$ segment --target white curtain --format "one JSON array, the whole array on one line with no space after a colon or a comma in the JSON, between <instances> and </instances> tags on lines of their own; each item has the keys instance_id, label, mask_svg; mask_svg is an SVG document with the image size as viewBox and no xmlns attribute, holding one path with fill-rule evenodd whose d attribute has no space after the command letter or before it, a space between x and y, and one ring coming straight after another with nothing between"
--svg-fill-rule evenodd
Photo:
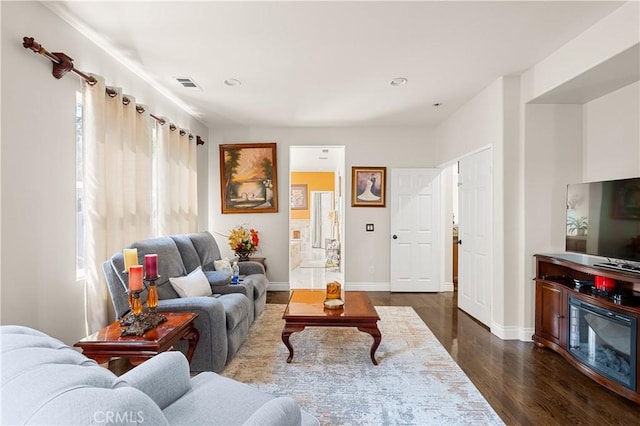
<instances>
[{"instance_id":1,"label":"white curtain","mask_svg":"<svg viewBox=\"0 0 640 426\"><path fill-rule=\"evenodd\" d=\"M322 232L322 223L323 219L322 210L322 194L319 192L312 192L313 202L313 210L311 213L313 216L312 227L312 247L316 248L320 248L323 246L322 241L323 237Z\"/></svg>"},{"instance_id":2,"label":"white curtain","mask_svg":"<svg viewBox=\"0 0 640 426\"><path fill-rule=\"evenodd\" d=\"M189 132L171 126L165 118L165 124L158 125L157 135L158 157L158 235L169 235L173 234L195 232L197 227L197 171L196 140L189 137Z\"/></svg>"},{"instance_id":3,"label":"white curtain","mask_svg":"<svg viewBox=\"0 0 640 426\"><path fill-rule=\"evenodd\" d=\"M134 97L126 96L130 102L124 105L122 92L117 88L114 96L107 95L103 78L94 76L99 81L92 86L85 82L83 88L83 154L84 206L84 251L86 278L86 312L87 332L92 333L108 324L109 298L101 264L115 253L135 240L153 237L152 217L154 209L152 197L152 130L154 123L146 108L138 113Z\"/></svg>"}]
</instances>

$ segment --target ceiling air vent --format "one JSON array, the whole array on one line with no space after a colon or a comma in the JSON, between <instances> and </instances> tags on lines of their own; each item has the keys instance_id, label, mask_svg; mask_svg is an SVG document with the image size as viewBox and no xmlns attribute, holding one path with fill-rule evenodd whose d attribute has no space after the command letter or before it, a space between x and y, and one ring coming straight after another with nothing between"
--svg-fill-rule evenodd
<instances>
[{"instance_id":1,"label":"ceiling air vent","mask_svg":"<svg viewBox=\"0 0 640 426\"><path fill-rule=\"evenodd\" d=\"M175 77L176 81L182 85L183 87L193 89L200 89L200 87L189 77Z\"/></svg>"}]
</instances>

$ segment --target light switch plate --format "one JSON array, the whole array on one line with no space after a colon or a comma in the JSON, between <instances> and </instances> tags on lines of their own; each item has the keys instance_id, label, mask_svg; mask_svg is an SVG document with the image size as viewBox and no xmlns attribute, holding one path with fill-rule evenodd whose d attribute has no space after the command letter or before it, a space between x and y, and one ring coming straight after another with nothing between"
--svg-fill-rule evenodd
<instances>
[{"instance_id":1,"label":"light switch plate","mask_svg":"<svg viewBox=\"0 0 640 426\"><path fill-rule=\"evenodd\" d=\"M373 232L374 230L374 224L366 224L366 231L369 232Z\"/></svg>"}]
</instances>

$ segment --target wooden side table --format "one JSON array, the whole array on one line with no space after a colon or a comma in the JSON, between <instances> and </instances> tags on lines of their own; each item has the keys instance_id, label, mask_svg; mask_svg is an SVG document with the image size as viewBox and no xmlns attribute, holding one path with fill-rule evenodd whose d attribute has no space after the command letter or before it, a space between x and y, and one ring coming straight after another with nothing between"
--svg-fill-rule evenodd
<instances>
[{"instance_id":1,"label":"wooden side table","mask_svg":"<svg viewBox=\"0 0 640 426\"><path fill-rule=\"evenodd\" d=\"M172 349L175 343L182 339L188 341L189 345L187 353L187 358L190 364L199 339L199 333L194 325L194 320L198 315L194 313L162 313L167 317L167 321L148 331L142 336L120 336L122 328L118 320L99 331L78 341L74 346L82 349L84 355L100 363L104 363L115 357L127 357L132 365L137 365L162 352Z\"/></svg>"},{"instance_id":2,"label":"wooden side table","mask_svg":"<svg viewBox=\"0 0 640 426\"><path fill-rule=\"evenodd\" d=\"M249 257L248 261L252 261L260 263L263 265L266 274L267 269L266 260L266 258L264 257L256 257L253 256ZM233 264L233 262L239 262L240 264L240 261L238 257L232 258L230 262Z\"/></svg>"}]
</instances>

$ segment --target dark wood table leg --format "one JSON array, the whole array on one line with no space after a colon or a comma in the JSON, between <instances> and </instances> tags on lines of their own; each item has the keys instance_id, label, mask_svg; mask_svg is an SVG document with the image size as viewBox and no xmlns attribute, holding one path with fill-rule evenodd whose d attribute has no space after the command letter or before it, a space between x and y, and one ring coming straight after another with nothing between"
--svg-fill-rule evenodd
<instances>
[{"instance_id":1,"label":"dark wood table leg","mask_svg":"<svg viewBox=\"0 0 640 426\"><path fill-rule=\"evenodd\" d=\"M151 356L136 357L132 356L133 357L129 357L129 361L132 366L137 366L146 361L152 358L151 357Z\"/></svg>"},{"instance_id":2,"label":"dark wood table leg","mask_svg":"<svg viewBox=\"0 0 640 426\"><path fill-rule=\"evenodd\" d=\"M89 358L97 362L95 363L101 364L109 362L111 360L111 356L102 356L96 355L90 352L87 352L83 351L83 355L84 355Z\"/></svg>"},{"instance_id":3,"label":"dark wood table leg","mask_svg":"<svg viewBox=\"0 0 640 426\"><path fill-rule=\"evenodd\" d=\"M378 328L376 323L372 325L362 326L358 326L358 330L369 334L373 337L374 341L371 347L370 354L371 359L374 365L379 365L375 358L375 353L381 341L381 333Z\"/></svg>"},{"instance_id":4,"label":"dark wood table leg","mask_svg":"<svg viewBox=\"0 0 640 426\"><path fill-rule=\"evenodd\" d=\"M197 329L193 325L190 329L183 337L183 339L188 341L188 348L186 357L190 365L192 359L199 340L199 333Z\"/></svg>"},{"instance_id":5,"label":"dark wood table leg","mask_svg":"<svg viewBox=\"0 0 640 426\"><path fill-rule=\"evenodd\" d=\"M282 332L282 340L285 345L289 351L289 356L286 362L289 363L291 362L294 354L294 350L289 340L290 335L295 332L300 332L305 329L305 325L296 325L286 324Z\"/></svg>"}]
</instances>

